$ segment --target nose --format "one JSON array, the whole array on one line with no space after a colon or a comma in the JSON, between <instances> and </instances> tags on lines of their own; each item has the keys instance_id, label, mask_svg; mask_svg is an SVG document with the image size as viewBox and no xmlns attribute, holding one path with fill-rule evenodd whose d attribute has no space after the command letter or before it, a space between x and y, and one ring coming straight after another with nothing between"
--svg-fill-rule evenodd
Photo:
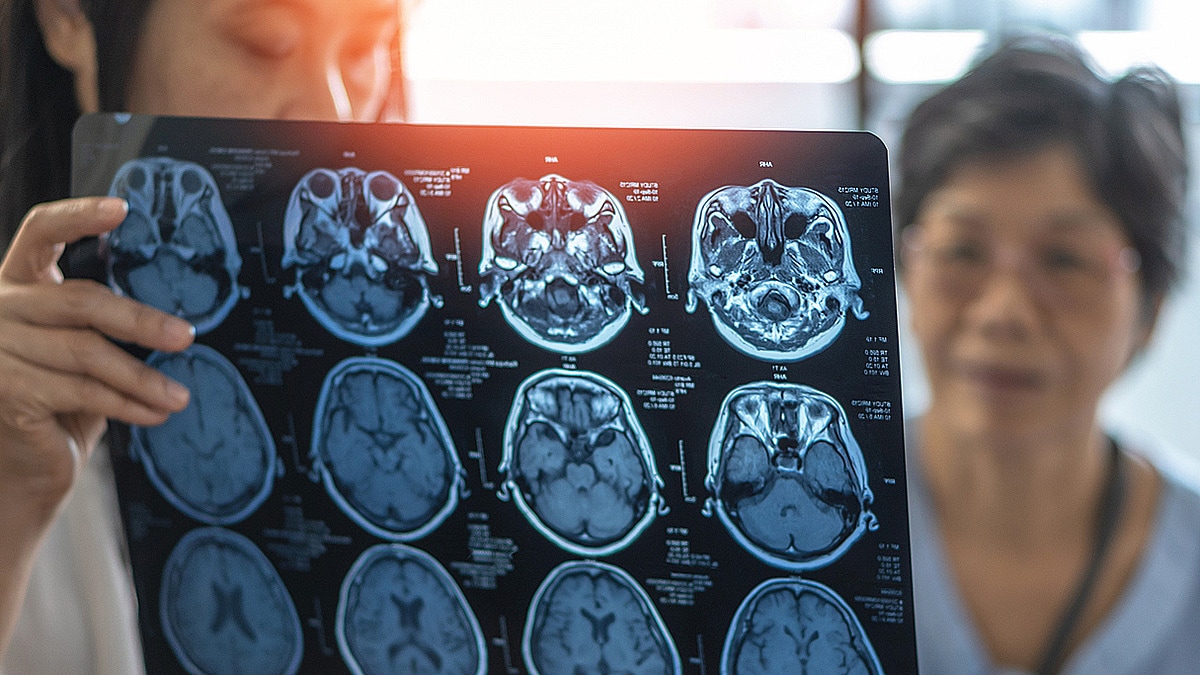
<instances>
[{"instance_id":1,"label":"nose","mask_svg":"<svg viewBox=\"0 0 1200 675\"><path fill-rule=\"evenodd\" d=\"M1040 289L1035 288L1035 281L1029 273L1019 252L1009 249L999 249L982 280L967 309L967 316L987 335L1001 339L1021 339L1031 334L1040 320L1039 309L1042 305L1038 295Z\"/></svg>"}]
</instances>

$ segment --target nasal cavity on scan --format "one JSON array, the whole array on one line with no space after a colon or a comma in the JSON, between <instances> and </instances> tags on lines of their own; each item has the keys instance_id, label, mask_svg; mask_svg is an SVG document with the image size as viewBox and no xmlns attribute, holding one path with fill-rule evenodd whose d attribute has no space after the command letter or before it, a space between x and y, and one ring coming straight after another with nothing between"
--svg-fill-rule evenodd
<instances>
[{"instance_id":1,"label":"nasal cavity on scan","mask_svg":"<svg viewBox=\"0 0 1200 675\"><path fill-rule=\"evenodd\" d=\"M831 199L809 188L784 186L768 178L749 186L727 185L712 191L699 202L693 223L691 262L689 269L687 311L694 311L701 300L706 304L718 334L733 348L754 358L771 362L799 361L827 348L842 330L848 310L861 319L867 316L858 293L861 285L854 267L849 232L840 208Z\"/></svg>"},{"instance_id":2,"label":"nasal cavity on scan","mask_svg":"<svg viewBox=\"0 0 1200 675\"><path fill-rule=\"evenodd\" d=\"M632 230L620 202L609 192L593 182L570 180L552 173L538 180L516 179L496 189L486 205L483 227L483 255L479 266L481 307L497 299L506 322L520 335L540 348L562 353L581 353L597 349L612 340L628 322L632 309L647 313L639 289L645 277L636 259Z\"/></svg>"},{"instance_id":3,"label":"nasal cavity on scan","mask_svg":"<svg viewBox=\"0 0 1200 675\"><path fill-rule=\"evenodd\" d=\"M711 495L704 507L705 515L717 514L734 539L748 551L771 566L795 572L824 567L841 556L864 532L877 527L877 520L868 508L873 499L867 481L865 461L839 404L825 393L794 383L758 382L736 388L726 397L710 437L706 485Z\"/></svg>"},{"instance_id":4,"label":"nasal cavity on scan","mask_svg":"<svg viewBox=\"0 0 1200 675\"><path fill-rule=\"evenodd\" d=\"M116 292L187 320L202 334L211 331L225 319L243 293L237 282L241 266L234 230L214 179L204 167L196 163L164 157L147 157L128 161L119 168L110 185L109 194L126 200L130 209L124 222L103 237L109 286Z\"/></svg>"}]
</instances>

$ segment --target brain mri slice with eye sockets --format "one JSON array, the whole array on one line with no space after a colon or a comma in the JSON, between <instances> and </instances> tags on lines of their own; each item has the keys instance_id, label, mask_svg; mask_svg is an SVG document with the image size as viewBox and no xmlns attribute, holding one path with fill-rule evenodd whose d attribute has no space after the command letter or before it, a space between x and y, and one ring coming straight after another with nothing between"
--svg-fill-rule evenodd
<instances>
[{"instance_id":1,"label":"brain mri slice with eye sockets","mask_svg":"<svg viewBox=\"0 0 1200 675\"><path fill-rule=\"evenodd\" d=\"M236 304L240 293L237 280L241 265L231 220L221 200L215 181L206 169L195 163L167 158L142 158L128 161L118 169L108 194L126 199L130 208L124 222L106 236L108 250L107 271L110 286L119 293L187 320L202 334L216 327Z\"/></svg>"},{"instance_id":2,"label":"brain mri slice with eye sockets","mask_svg":"<svg viewBox=\"0 0 1200 675\"><path fill-rule=\"evenodd\" d=\"M754 358L769 361L796 361L817 353L833 342L843 327L847 310L852 310L859 319L868 317L858 293L861 284L853 263L849 233L841 211L833 201L815 191L799 187L787 187L767 178L751 186L725 186L710 193L700 202L694 219L687 309L694 312L698 298L706 302L717 331L732 347Z\"/></svg>"},{"instance_id":3,"label":"brain mri slice with eye sockets","mask_svg":"<svg viewBox=\"0 0 1200 675\"><path fill-rule=\"evenodd\" d=\"M626 571L611 565L593 561L575 561L565 563L552 570L536 591L528 612L522 646L526 664L531 673L549 675L561 673L673 674L682 672L681 661L676 647L665 624L646 593Z\"/></svg>"},{"instance_id":4,"label":"brain mri slice with eye sockets","mask_svg":"<svg viewBox=\"0 0 1200 675\"><path fill-rule=\"evenodd\" d=\"M798 675L882 675L883 670L862 626L844 601L831 590L819 583L794 578L768 580L752 591L739 607L727 635L721 658L721 674L772 675L776 673L794 673Z\"/></svg>"},{"instance_id":5,"label":"brain mri slice with eye sockets","mask_svg":"<svg viewBox=\"0 0 1200 675\"><path fill-rule=\"evenodd\" d=\"M592 182L570 180L552 173L538 180L516 179L496 190L488 200L483 226L483 254L478 271L483 278L480 305L484 306L497 297L506 321L526 340L544 349L561 353L578 353L593 350L610 341L626 325L634 306L643 314L648 310L633 283L641 284L645 277L637 262L631 229L621 204L611 193Z\"/></svg>"},{"instance_id":6,"label":"brain mri slice with eye sockets","mask_svg":"<svg viewBox=\"0 0 1200 675\"><path fill-rule=\"evenodd\" d=\"M759 382L738 387L726 397L710 438L706 486L711 494L704 513L715 511L739 544L768 565L795 572L821 567L835 560L868 529L879 527L868 507L873 498L867 483L865 461L839 404L825 393L794 383Z\"/></svg>"},{"instance_id":7,"label":"brain mri slice with eye sockets","mask_svg":"<svg viewBox=\"0 0 1200 675\"><path fill-rule=\"evenodd\" d=\"M666 513L659 490L663 483L655 466L652 450L626 393L610 380L589 372L554 369L535 374L520 384L506 424L503 461L499 470L506 476L500 498L514 497L519 509L536 529L565 551L584 556L605 555L627 547L659 513Z\"/></svg>"},{"instance_id":8,"label":"brain mri slice with eye sockets","mask_svg":"<svg viewBox=\"0 0 1200 675\"><path fill-rule=\"evenodd\" d=\"M463 471L449 432L426 387L411 371L392 361L374 357L356 357L341 362L326 376L315 412L311 454L315 469L333 500L354 521L374 535L397 542L419 538L438 526L455 508L463 482Z\"/></svg>"},{"instance_id":9,"label":"brain mri slice with eye sockets","mask_svg":"<svg viewBox=\"0 0 1200 675\"><path fill-rule=\"evenodd\" d=\"M302 655L303 637L299 618L285 585L264 554L247 537L223 528L208 527L189 531L171 552L163 571L160 598L160 619L168 642L183 666L191 673L212 675L234 673L288 674L297 672Z\"/></svg>"},{"instance_id":10,"label":"brain mri slice with eye sockets","mask_svg":"<svg viewBox=\"0 0 1200 675\"><path fill-rule=\"evenodd\" d=\"M336 623L337 641L345 663L358 675L373 675L377 673L404 673L482 675L488 666L483 633L462 592L444 568L430 554L402 544L380 544L365 551L353 565L341 587Z\"/></svg>"},{"instance_id":11,"label":"brain mri slice with eye sockets","mask_svg":"<svg viewBox=\"0 0 1200 675\"><path fill-rule=\"evenodd\" d=\"M306 174L294 188L285 213L283 268L296 267L296 281L284 294L298 293L313 317L336 337L363 346L378 346L395 342L408 334L435 300L429 293L427 277L438 273L426 225L409 190L399 179L384 171L367 172L352 167L336 171L319 167Z\"/></svg>"},{"instance_id":12,"label":"brain mri slice with eye sockets","mask_svg":"<svg viewBox=\"0 0 1200 675\"><path fill-rule=\"evenodd\" d=\"M218 352L204 345L194 344L182 353L153 353L146 363L191 389L191 399L186 409L170 416L164 424L154 427L132 427L131 449L133 456L142 463L152 484L174 506L187 515L210 525L228 525L242 520L259 507L271 492L277 465L276 448L262 413L236 368Z\"/></svg>"}]
</instances>

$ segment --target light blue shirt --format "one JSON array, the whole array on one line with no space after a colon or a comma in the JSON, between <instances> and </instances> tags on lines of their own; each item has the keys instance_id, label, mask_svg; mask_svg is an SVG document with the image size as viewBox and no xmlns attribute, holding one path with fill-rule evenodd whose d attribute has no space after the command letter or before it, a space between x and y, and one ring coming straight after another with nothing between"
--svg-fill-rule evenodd
<instances>
[{"instance_id":1,"label":"light blue shirt","mask_svg":"<svg viewBox=\"0 0 1200 675\"><path fill-rule=\"evenodd\" d=\"M1096 675L1200 673L1200 495L1186 480L1162 467L1158 467L1164 482L1147 547L1120 600L1096 631L1068 658L1061 675ZM922 478L915 469L917 462L910 462L909 494L915 616L920 672L924 675L1016 675L1024 672L1000 667L991 662L983 642L955 586L933 518L932 504ZM908 449L911 458L917 456L911 434Z\"/></svg>"}]
</instances>

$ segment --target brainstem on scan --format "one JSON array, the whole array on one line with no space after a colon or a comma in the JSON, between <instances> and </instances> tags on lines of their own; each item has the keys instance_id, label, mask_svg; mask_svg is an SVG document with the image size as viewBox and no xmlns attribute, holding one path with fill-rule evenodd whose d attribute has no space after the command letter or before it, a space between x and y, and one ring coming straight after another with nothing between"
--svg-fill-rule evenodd
<instances>
[{"instance_id":1,"label":"brainstem on scan","mask_svg":"<svg viewBox=\"0 0 1200 675\"><path fill-rule=\"evenodd\" d=\"M233 228L212 175L200 164L164 157L150 157L130 160L120 167L114 177L108 194L126 199L130 210L124 222L104 237L109 285L117 292L188 320L194 325L198 334L204 334L221 323L236 303L241 292L237 281L241 263Z\"/></svg>"},{"instance_id":2,"label":"brainstem on scan","mask_svg":"<svg viewBox=\"0 0 1200 675\"><path fill-rule=\"evenodd\" d=\"M861 283L854 267L849 232L841 211L831 199L809 188L783 186L769 178L749 186L723 186L704 196L697 208L693 225L687 311L694 311L699 301L706 303L717 331L726 342L746 355L766 361L796 361L817 353L833 342L843 327L847 310L861 319L867 317L859 293Z\"/></svg>"},{"instance_id":3,"label":"brainstem on scan","mask_svg":"<svg viewBox=\"0 0 1200 675\"><path fill-rule=\"evenodd\" d=\"M710 436L706 485L711 495L704 508L707 515L715 512L738 543L761 560L780 569L799 571L823 567L839 557L864 531L878 527L869 507L874 498L867 484L866 464L841 407L833 398L813 388L791 383L759 382L740 386L727 395Z\"/></svg>"},{"instance_id":4,"label":"brainstem on scan","mask_svg":"<svg viewBox=\"0 0 1200 675\"><path fill-rule=\"evenodd\" d=\"M285 294L298 294L311 315L334 336L362 346L374 347L392 343L408 335L436 299L429 294L427 276L437 274L426 224L409 190L399 179L385 171L366 172L353 166L336 170L320 168L308 172L294 188L285 213L283 267L295 269L295 283L286 289Z\"/></svg>"},{"instance_id":5,"label":"brainstem on scan","mask_svg":"<svg viewBox=\"0 0 1200 675\"><path fill-rule=\"evenodd\" d=\"M530 523L550 540L566 550L582 555L603 555L626 547L662 509L659 489L662 483L654 463L653 453L627 396L613 381L585 371L546 370L529 377L517 390L506 426L501 471L506 475L501 498L513 498Z\"/></svg>"},{"instance_id":6,"label":"brainstem on scan","mask_svg":"<svg viewBox=\"0 0 1200 675\"><path fill-rule=\"evenodd\" d=\"M488 200L483 225L483 253L479 267L481 278L481 306L497 298L506 321L524 338L543 349L563 353L579 353L594 350L611 340L626 324L634 307L643 314L647 311L639 289L644 277L635 255L632 231L620 201L596 183L549 174L537 180L518 178L498 188Z\"/></svg>"}]
</instances>

